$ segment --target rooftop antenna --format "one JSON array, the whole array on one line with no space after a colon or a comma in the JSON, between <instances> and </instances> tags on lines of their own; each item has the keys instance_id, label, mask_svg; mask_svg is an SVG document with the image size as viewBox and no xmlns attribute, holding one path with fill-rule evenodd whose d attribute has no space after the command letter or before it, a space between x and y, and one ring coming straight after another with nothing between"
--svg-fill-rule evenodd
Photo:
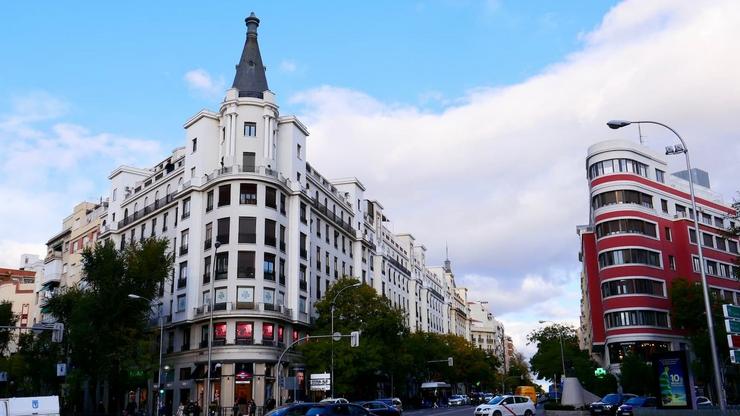
<instances>
[{"instance_id":1,"label":"rooftop antenna","mask_svg":"<svg viewBox=\"0 0 740 416\"><path fill-rule=\"evenodd\" d=\"M446 259L444 263L444 268L447 272L451 272L451 263L449 259L449 255L448 246L447 242L445 243Z\"/></svg>"}]
</instances>

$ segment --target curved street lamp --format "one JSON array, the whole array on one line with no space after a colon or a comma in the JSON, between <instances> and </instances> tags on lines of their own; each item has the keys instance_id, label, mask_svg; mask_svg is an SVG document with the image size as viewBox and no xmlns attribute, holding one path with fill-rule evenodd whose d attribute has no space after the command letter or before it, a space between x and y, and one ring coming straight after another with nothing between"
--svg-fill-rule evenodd
<instances>
[{"instance_id":1,"label":"curved street lamp","mask_svg":"<svg viewBox=\"0 0 740 416\"><path fill-rule=\"evenodd\" d=\"M334 321L335 303L338 296L347 289L359 287L363 283L358 282L353 284L346 286L339 290L333 298L331 304L331 363L331 397L334 398L334 389L335 385L334 372Z\"/></svg>"},{"instance_id":2,"label":"curved street lamp","mask_svg":"<svg viewBox=\"0 0 740 416\"><path fill-rule=\"evenodd\" d=\"M721 410L725 412L726 406L725 397L720 374L719 367L714 329L708 285L705 270L705 262L703 254L702 240L698 220L699 213L696 206L694 186L688 149L684 140L674 129L667 125L659 122L644 120L640 121L610 120L606 125L612 129L618 129L633 124L652 124L661 126L671 131L679 140L680 144L666 147L666 155L684 154L688 173L688 177L690 196L693 212L693 218L697 242L702 286L706 317L709 331L711 354L712 358L714 382L718 396L718 400Z\"/></svg>"}]
</instances>

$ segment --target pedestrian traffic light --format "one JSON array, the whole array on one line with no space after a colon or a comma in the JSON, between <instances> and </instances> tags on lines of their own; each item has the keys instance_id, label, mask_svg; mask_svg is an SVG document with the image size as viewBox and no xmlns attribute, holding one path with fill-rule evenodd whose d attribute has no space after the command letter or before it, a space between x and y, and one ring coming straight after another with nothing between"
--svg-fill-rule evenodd
<instances>
[{"instance_id":1,"label":"pedestrian traffic light","mask_svg":"<svg viewBox=\"0 0 740 416\"><path fill-rule=\"evenodd\" d=\"M449 367L453 367L454 363L453 361L453 357L448 357L447 362Z\"/></svg>"},{"instance_id":2,"label":"pedestrian traffic light","mask_svg":"<svg viewBox=\"0 0 740 416\"><path fill-rule=\"evenodd\" d=\"M353 331L350 333L351 347L358 347L360 342L360 332L358 331Z\"/></svg>"},{"instance_id":3,"label":"pedestrian traffic light","mask_svg":"<svg viewBox=\"0 0 740 416\"><path fill-rule=\"evenodd\" d=\"M595 376L599 378L603 378L606 374L606 370L603 368L597 368L594 372Z\"/></svg>"}]
</instances>

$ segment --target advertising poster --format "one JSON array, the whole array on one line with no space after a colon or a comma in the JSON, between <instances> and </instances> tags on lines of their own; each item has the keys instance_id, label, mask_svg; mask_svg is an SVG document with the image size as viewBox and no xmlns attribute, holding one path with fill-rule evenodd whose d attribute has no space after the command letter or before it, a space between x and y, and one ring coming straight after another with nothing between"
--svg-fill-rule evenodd
<instances>
[{"instance_id":1,"label":"advertising poster","mask_svg":"<svg viewBox=\"0 0 740 416\"><path fill-rule=\"evenodd\" d=\"M685 352L681 351L674 351L655 354L653 357L653 366L657 383L657 388L659 407L669 409L688 409L692 408L693 399L690 373L688 371L687 358Z\"/></svg>"}]
</instances>

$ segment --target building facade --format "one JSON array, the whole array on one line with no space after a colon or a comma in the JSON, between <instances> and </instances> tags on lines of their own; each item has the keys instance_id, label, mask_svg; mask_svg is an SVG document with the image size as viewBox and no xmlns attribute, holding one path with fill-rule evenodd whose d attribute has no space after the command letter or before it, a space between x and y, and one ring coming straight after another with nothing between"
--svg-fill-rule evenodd
<instances>
[{"instance_id":1,"label":"building facade","mask_svg":"<svg viewBox=\"0 0 740 416\"><path fill-rule=\"evenodd\" d=\"M12 313L18 317L15 326L22 328L31 328L33 324L32 320L34 313L34 286L36 271L30 270L0 268L0 302L10 302ZM6 352L13 354L17 349L16 338L10 341Z\"/></svg>"},{"instance_id":2,"label":"building facade","mask_svg":"<svg viewBox=\"0 0 740 416\"><path fill-rule=\"evenodd\" d=\"M738 255L738 240L725 238L724 230L733 225L731 218L736 213L732 207L722 202L722 197L707 187L695 183L700 231L695 231L687 180L666 173L667 164L661 157L640 144L612 139L589 147L586 162L591 204L589 224L577 228L581 241L580 257L583 263L582 284L581 343L605 366L616 373L624 356L631 352L648 359L656 351L691 349L685 335L672 324L669 291L674 279L681 276L700 283L697 237L702 239L707 279L711 293L727 303L739 304L740 300L740 285L737 280L738 270L734 262Z\"/></svg>"},{"instance_id":3,"label":"building facade","mask_svg":"<svg viewBox=\"0 0 740 416\"><path fill-rule=\"evenodd\" d=\"M502 370L508 369L506 350L507 347L503 324L497 320L489 310L487 301L476 301L474 302L469 302L470 316L470 331L472 343L477 347L498 358L501 365Z\"/></svg>"},{"instance_id":4,"label":"building facade","mask_svg":"<svg viewBox=\"0 0 740 416\"><path fill-rule=\"evenodd\" d=\"M82 235L110 240L118 247L153 236L168 239L176 257L170 286L162 289L160 313L165 322L164 351L165 374L162 388L169 403L196 400L202 404L213 401L227 407L239 400L254 399L259 407L278 393L286 399L294 394L276 384L278 355L291 343L306 335L316 318L314 305L337 279L349 275L372 287L406 313L411 330L458 334L470 340L466 289L457 287L448 261L443 268L431 269L426 266L426 250L412 235L391 233L382 204L365 197L365 187L357 178L327 179L306 160L308 129L296 117L279 114L275 94L269 90L257 39L259 20L253 14L247 18L247 36L233 83L217 111L202 110L185 122L185 145L148 169L121 165L110 174L109 198L101 205L100 234L77 233L65 223L64 231L49 240L48 264L54 263L56 274L45 279L60 280L73 261L70 246ZM295 377L300 383L307 378L299 356L291 353L281 375ZM213 339L210 398L205 396L208 338Z\"/></svg>"}]
</instances>

